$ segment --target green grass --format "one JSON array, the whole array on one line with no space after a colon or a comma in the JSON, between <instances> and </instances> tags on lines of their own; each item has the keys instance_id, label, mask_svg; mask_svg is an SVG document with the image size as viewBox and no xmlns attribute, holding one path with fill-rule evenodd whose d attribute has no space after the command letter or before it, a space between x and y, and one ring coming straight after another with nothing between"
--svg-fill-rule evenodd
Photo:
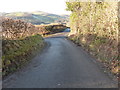
<instances>
[{"instance_id":1,"label":"green grass","mask_svg":"<svg viewBox=\"0 0 120 90\"><path fill-rule=\"evenodd\" d=\"M3 40L3 50L2 61L3 65L2 63L3 72L3 76L5 76L21 67L22 66L31 58L28 57L30 57L36 52L33 52L41 49L42 49L44 45L44 42L41 36L39 35L35 35L33 36L27 37L23 39L19 40Z\"/></svg>"}]
</instances>

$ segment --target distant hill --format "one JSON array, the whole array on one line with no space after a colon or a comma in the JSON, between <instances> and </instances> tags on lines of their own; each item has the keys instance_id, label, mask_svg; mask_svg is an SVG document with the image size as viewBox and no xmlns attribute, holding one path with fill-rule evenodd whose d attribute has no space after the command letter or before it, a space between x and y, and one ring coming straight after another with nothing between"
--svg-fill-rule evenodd
<instances>
[{"instance_id":1,"label":"distant hill","mask_svg":"<svg viewBox=\"0 0 120 90\"><path fill-rule=\"evenodd\" d=\"M39 24L44 24L55 23L59 22L64 23L68 22L68 17L70 16L66 15L58 15L44 12L40 11L37 11L33 12L19 12L5 13L0 13L2 16L9 17L13 19L21 19L27 22L38 25Z\"/></svg>"}]
</instances>

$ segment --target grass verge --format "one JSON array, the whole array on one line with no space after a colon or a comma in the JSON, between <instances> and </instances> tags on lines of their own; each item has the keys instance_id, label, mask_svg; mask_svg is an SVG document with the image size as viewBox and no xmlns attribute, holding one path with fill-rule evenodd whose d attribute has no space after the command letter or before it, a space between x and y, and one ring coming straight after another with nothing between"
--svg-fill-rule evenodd
<instances>
[{"instance_id":1,"label":"grass verge","mask_svg":"<svg viewBox=\"0 0 120 90\"><path fill-rule=\"evenodd\" d=\"M33 36L27 37L23 39L15 40L3 40L2 45L2 52L3 50L2 55L2 74L3 78L9 74L17 70L18 69L20 69L25 64L32 58L37 54L35 53L39 51L44 47L45 43L43 39L40 35L35 35Z\"/></svg>"}]
</instances>

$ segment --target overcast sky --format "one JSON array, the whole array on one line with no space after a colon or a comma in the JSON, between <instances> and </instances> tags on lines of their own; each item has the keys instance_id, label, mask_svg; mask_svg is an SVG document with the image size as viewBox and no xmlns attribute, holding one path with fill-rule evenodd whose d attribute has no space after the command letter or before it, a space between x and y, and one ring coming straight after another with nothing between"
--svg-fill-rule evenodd
<instances>
[{"instance_id":1,"label":"overcast sky","mask_svg":"<svg viewBox=\"0 0 120 90\"><path fill-rule=\"evenodd\" d=\"M42 11L50 13L59 14L68 14L71 12L68 12L64 9L66 9L65 0L1 0L0 3L0 12L19 12L19 11L23 12L38 11Z\"/></svg>"}]
</instances>

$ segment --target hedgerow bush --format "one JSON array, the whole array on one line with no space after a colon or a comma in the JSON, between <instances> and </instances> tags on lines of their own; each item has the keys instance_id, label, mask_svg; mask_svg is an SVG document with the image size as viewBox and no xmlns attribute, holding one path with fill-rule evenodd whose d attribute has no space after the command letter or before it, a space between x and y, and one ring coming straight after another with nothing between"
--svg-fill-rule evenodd
<instances>
[{"instance_id":1,"label":"hedgerow bush","mask_svg":"<svg viewBox=\"0 0 120 90\"><path fill-rule=\"evenodd\" d=\"M84 47L85 47L87 51L88 51L93 55L101 62L103 62L106 67L110 69L112 73L117 74L118 74L120 67L120 58L118 50L119 46L118 48L118 28L119 23L118 18L118 6L119 6L117 2L78 2L74 0L74 1L71 2L71 1L66 2L67 8L67 10L72 11L72 13L70 17L71 27L70 39L74 41L78 44L80 44Z\"/></svg>"},{"instance_id":2,"label":"hedgerow bush","mask_svg":"<svg viewBox=\"0 0 120 90\"><path fill-rule=\"evenodd\" d=\"M64 31L67 27L61 24L53 25L55 24L51 25L47 24L49 25L37 25L35 26L39 28L39 32L41 35L45 35L52 34Z\"/></svg>"},{"instance_id":3,"label":"hedgerow bush","mask_svg":"<svg viewBox=\"0 0 120 90\"><path fill-rule=\"evenodd\" d=\"M4 77L20 68L28 62L32 57L36 55L38 51L42 51L41 50L44 46L45 44L43 39L39 33L38 28L37 28L33 25L29 23L26 23L20 20L15 20L7 18L3 18L1 23L2 31L2 73L3 77Z\"/></svg>"}]
</instances>

